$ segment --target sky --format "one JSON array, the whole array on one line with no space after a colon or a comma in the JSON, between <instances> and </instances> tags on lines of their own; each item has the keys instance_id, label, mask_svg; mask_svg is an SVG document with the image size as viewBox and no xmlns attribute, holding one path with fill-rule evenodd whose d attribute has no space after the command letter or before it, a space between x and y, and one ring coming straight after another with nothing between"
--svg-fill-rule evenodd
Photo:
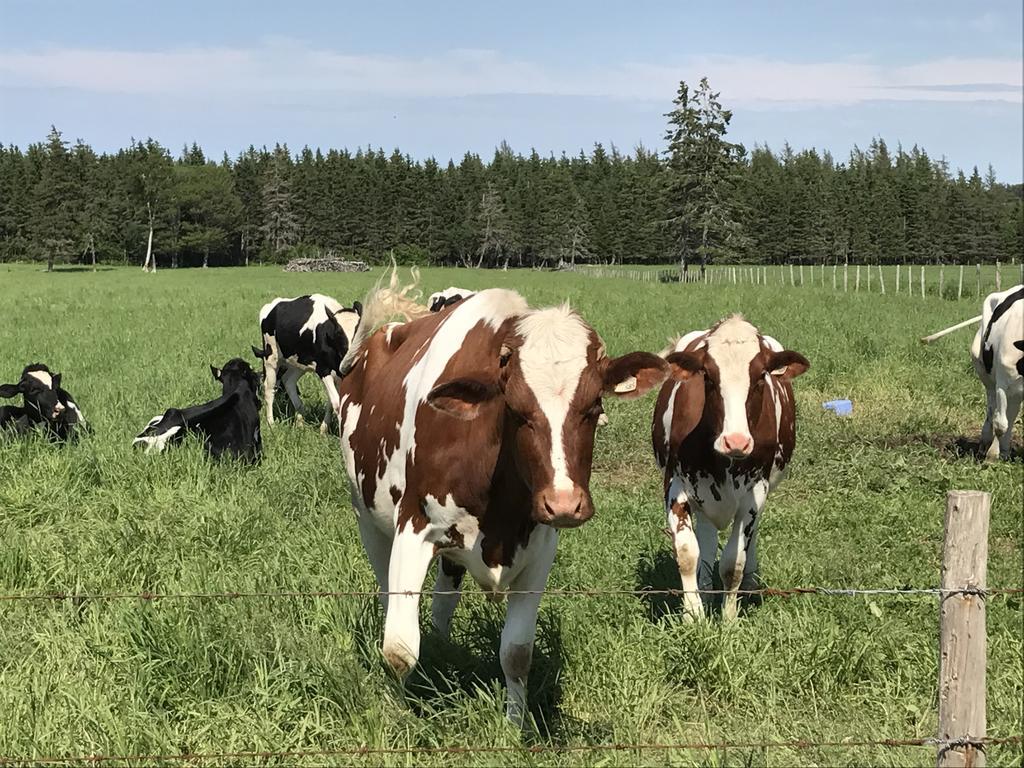
<instances>
[{"instance_id":1,"label":"sky","mask_svg":"<svg viewBox=\"0 0 1024 768\"><path fill-rule=\"evenodd\" d=\"M878 136L907 148L915 144L965 170L992 164L999 179L1016 184L1024 177L1022 91L1024 3L1019 0L977 2L934 0L800 0L689 2L518 0L514 2L374 2L177 0L173 3L0 0L0 142L22 146L42 140L53 123L71 140L82 138L99 150L113 150L151 135L173 151L197 141L211 157L259 145L398 148L416 158L458 159L468 150L488 157L502 140L524 153L535 147L542 155L590 151L596 141L629 152L638 144L661 150L666 118L680 80L696 83L705 74L733 116L729 136L745 144L829 150L839 159Z\"/></svg>"}]
</instances>

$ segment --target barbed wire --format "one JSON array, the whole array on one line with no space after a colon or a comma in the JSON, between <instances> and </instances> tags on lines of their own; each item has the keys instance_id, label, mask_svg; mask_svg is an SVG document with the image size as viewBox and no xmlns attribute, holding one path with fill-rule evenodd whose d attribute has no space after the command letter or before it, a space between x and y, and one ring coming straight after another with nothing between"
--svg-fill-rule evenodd
<instances>
[{"instance_id":1,"label":"barbed wire","mask_svg":"<svg viewBox=\"0 0 1024 768\"><path fill-rule=\"evenodd\" d=\"M721 589L688 590L673 588L606 589L586 588L553 588L541 590L401 590L391 591L369 590L275 591L173 592L64 592L0 594L0 602L65 601L113 601L130 600L146 602L168 600L233 600L258 599L349 598L374 598L382 596L450 596L471 595L490 598L499 598L508 595L540 595L552 597L651 596L682 597L688 594L709 595L728 595L731 590ZM808 587L740 589L735 592L738 596L785 597L811 596L844 597L889 595L894 596L926 595L944 597L957 595L988 597L1024 594L1024 588L1016 587L979 588L975 587L945 588L882 587L878 588L837 588L812 586Z\"/></svg>"},{"instance_id":2,"label":"barbed wire","mask_svg":"<svg viewBox=\"0 0 1024 768\"><path fill-rule=\"evenodd\" d=\"M529 745L389 747L356 747L316 750L256 751L130 755L92 755L37 757L20 757L0 756L0 765L102 764L140 762L150 764L162 762L198 762L218 760L268 760L399 755L560 754L606 752L637 752L698 750L709 751L725 751L735 749L800 749L878 747L890 748L913 747L934 747L946 750L970 746L981 750L987 746L1021 744L1024 737L1019 735L962 739L944 739L929 737L873 739L848 738L840 740L812 741L805 739L766 741L689 742L673 743L622 743L566 745Z\"/></svg>"}]
</instances>

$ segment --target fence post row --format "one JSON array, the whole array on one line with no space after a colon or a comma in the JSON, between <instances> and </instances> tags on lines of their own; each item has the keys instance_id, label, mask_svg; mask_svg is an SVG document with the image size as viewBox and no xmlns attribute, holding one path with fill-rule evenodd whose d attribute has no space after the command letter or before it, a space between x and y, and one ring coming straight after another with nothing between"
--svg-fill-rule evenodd
<instances>
[{"instance_id":1,"label":"fence post row","mask_svg":"<svg viewBox=\"0 0 1024 768\"><path fill-rule=\"evenodd\" d=\"M988 493L977 491L950 491L947 495L941 590L963 590L955 593L943 592L940 600L939 721L937 765L941 768L959 766L984 768L986 761L983 747L976 741L986 736L986 618L984 591L987 585L988 534L991 498Z\"/></svg>"}]
</instances>

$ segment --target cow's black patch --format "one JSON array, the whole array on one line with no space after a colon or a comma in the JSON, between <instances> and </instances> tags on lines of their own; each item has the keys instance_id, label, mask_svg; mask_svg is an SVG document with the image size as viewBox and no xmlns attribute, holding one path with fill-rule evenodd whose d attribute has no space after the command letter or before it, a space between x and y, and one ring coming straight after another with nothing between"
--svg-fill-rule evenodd
<instances>
[{"instance_id":1,"label":"cow's black patch","mask_svg":"<svg viewBox=\"0 0 1024 768\"><path fill-rule=\"evenodd\" d=\"M1016 302L1024 299L1024 286L1003 299L996 307L991 316L983 337L981 355L986 372L991 373L994 360L994 351L989 341L989 337L994 326L998 321L1012 306Z\"/></svg>"}]
</instances>

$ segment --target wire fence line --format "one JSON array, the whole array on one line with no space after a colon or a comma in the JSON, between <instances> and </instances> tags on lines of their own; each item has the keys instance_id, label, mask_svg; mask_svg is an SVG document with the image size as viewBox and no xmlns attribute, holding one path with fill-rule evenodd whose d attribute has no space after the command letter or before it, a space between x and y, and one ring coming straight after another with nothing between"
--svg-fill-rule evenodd
<instances>
[{"instance_id":1,"label":"wire fence line","mask_svg":"<svg viewBox=\"0 0 1024 768\"><path fill-rule=\"evenodd\" d=\"M896 748L907 747L929 747L943 749L970 746L980 749L990 746L1021 744L1024 737L1016 735L967 739L941 739L930 737L872 739L853 738L819 741L800 739L764 741L683 742L679 743L621 743L565 745L528 745L389 747L356 747L318 750L256 751L127 755L106 755L98 754L73 756L27 757L0 756L0 765L43 765L66 764L141 763L226 761L293 760L307 758L330 758L376 756L507 754L531 755L615 752L627 753L683 751L687 750L724 751L739 749L802 749L870 747Z\"/></svg>"},{"instance_id":2,"label":"wire fence line","mask_svg":"<svg viewBox=\"0 0 1024 768\"><path fill-rule=\"evenodd\" d=\"M730 590L722 589L687 590L674 588L606 589L555 589L542 590L499 590L495 591L427 590L382 591L378 590L171 592L112 592L88 593L68 592L0 594L0 603L62 601L82 602L91 601L128 601L153 602L171 600L311 599L320 598L377 598L383 596L443 596L472 595L489 598L511 595L539 595L555 597L652 596L682 597L688 594L719 595L733 594ZM845 597L890 595L895 596L929 595L945 598L956 595L988 597L1022 595L1024 591L1022 587L972 588L914 588L910 587L836 588L812 586L808 587L740 589L734 593L740 596L784 597L812 596Z\"/></svg>"},{"instance_id":3,"label":"wire fence line","mask_svg":"<svg viewBox=\"0 0 1024 768\"><path fill-rule=\"evenodd\" d=\"M632 268L620 266L581 265L572 269L578 274L601 278L608 277L650 283L722 284L739 285L830 288L835 292L856 293L860 292L954 299L979 299L992 290L998 291L1017 282L1024 282L1024 262L1004 264L997 261L992 264L920 264L904 263L876 264L843 264L837 263L753 265L747 264L711 264L701 271L695 266L684 274L677 266L665 268Z\"/></svg>"}]
</instances>

